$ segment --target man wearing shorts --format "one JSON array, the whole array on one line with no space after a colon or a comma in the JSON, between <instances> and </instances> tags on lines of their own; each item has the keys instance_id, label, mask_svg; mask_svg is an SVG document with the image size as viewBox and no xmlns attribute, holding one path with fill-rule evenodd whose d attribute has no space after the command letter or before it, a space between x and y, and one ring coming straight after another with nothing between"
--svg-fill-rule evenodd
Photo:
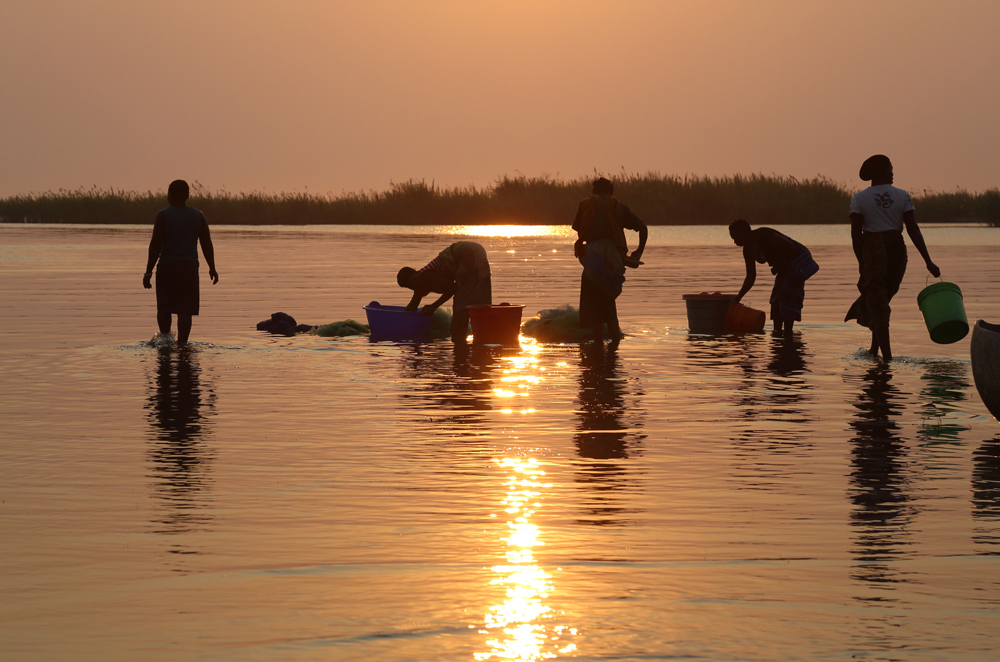
<instances>
[{"instance_id":1,"label":"man wearing shorts","mask_svg":"<svg viewBox=\"0 0 1000 662\"><path fill-rule=\"evenodd\" d=\"M176 313L178 330L177 343L183 345L187 343L192 325L192 317L199 314L198 247L199 241L214 285L220 278L215 268L214 250L207 221L202 212L186 205L189 194L189 186L184 180L175 180L168 187L169 206L157 213L149 247L146 271L143 278L143 286L150 290L154 266L157 267L156 278L157 321L161 338L170 336L172 315Z\"/></svg>"}]
</instances>

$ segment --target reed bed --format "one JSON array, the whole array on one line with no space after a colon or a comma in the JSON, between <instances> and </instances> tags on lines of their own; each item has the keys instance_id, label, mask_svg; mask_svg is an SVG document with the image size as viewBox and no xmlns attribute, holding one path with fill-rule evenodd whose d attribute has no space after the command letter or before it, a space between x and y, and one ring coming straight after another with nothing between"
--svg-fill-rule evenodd
<instances>
[{"instance_id":1,"label":"reed bed","mask_svg":"<svg viewBox=\"0 0 1000 662\"><path fill-rule=\"evenodd\" d=\"M419 179L393 184L386 190L332 194L251 192L247 193L213 192L194 182L190 204L204 211L213 224L361 224L386 225L519 224L563 224L572 222L578 201L590 193L591 179L582 177L566 181L546 177L502 176L489 186L442 187ZM677 225L726 224L741 216L756 224L811 224L846 223L851 191L843 185L826 178L800 179L785 176L743 175L708 177L623 173L613 177L616 195L651 225ZM0 197L0 222L16 223L142 224L151 222L156 212L166 204L164 191L139 192L94 188ZM962 190L946 193L924 191L914 198L920 222L974 222L1000 226L1000 190L994 188L977 194Z\"/></svg>"}]
</instances>

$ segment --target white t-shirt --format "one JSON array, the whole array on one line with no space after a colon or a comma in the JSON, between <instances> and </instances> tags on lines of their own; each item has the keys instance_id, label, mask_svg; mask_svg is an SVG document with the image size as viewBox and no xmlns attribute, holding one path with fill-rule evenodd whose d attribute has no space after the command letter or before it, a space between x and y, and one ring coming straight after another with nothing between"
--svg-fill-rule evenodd
<instances>
[{"instance_id":1,"label":"white t-shirt","mask_svg":"<svg viewBox=\"0 0 1000 662\"><path fill-rule=\"evenodd\" d=\"M904 226L903 217L905 212L915 210L908 192L888 184L868 187L852 196L850 207L850 213L863 215L863 230L867 232L878 232L891 230L902 231Z\"/></svg>"}]
</instances>

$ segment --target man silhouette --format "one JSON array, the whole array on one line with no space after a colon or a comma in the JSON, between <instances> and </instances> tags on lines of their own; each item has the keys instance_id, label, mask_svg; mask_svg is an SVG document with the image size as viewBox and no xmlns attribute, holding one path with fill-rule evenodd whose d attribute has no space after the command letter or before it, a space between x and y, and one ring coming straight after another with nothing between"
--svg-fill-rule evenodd
<instances>
[{"instance_id":1,"label":"man silhouette","mask_svg":"<svg viewBox=\"0 0 1000 662\"><path fill-rule=\"evenodd\" d=\"M170 339L172 315L177 314L177 344L187 344L192 325L192 317L199 314L198 247L199 241L214 285L220 278L215 267L214 250L207 221L202 212L186 205L189 194L189 185L183 180L175 180L168 187L169 206L157 213L149 246L147 266L143 279L143 287L150 290L154 266L157 266L156 278L157 321L160 339Z\"/></svg>"}]
</instances>

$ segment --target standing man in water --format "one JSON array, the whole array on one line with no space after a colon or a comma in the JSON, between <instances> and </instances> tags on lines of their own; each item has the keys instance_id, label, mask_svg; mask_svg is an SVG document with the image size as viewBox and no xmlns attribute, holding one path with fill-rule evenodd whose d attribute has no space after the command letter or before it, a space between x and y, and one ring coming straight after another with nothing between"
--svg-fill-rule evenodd
<instances>
[{"instance_id":1,"label":"standing man in water","mask_svg":"<svg viewBox=\"0 0 1000 662\"><path fill-rule=\"evenodd\" d=\"M428 264L419 270L408 267L401 268L397 275L398 286L414 290L406 311L416 311L422 298L433 292L442 294L436 301L423 307L421 312L426 315L433 315L434 311L454 295L451 331L453 343L466 343L470 316L467 307L471 305L492 305L491 273L486 251L483 246L475 242L460 241L450 245Z\"/></svg>"},{"instance_id":2,"label":"standing man in water","mask_svg":"<svg viewBox=\"0 0 1000 662\"><path fill-rule=\"evenodd\" d=\"M181 346L187 343L192 325L192 317L199 314L198 247L199 241L214 285L220 278L215 267L214 250L207 221L202 212L186 205L189 195L189 185L183 180L175 180L168 186L168 205L156 215L143 282L145 288L150 290L154 267L158 264L156 275L157 320L160 338L168 338L171 330L172 314L176 314L178 330L177 341Z\"/></svg>"},{"instance_id":3,"label":"standing man in water","mask_svg":"<svg viewBox=\"0 0 1000 662\"><path fill-rule=\"evenodd\" d=\"M794 321L800 321L805 291L804 282L818 271L818 266L805 246L776 230L761 226L754 231L746 220L738 219L729 225L729 232L736 245L742 247L746 270L744 282L734 301L739 302L755 283L756 275L756 263L767 263L776 277L769 301L771 306L770 315L773 325L773 335L792 338Z\"/></svg>"},{"instance_id":4,"label":"standing man in water","mask_svg":"<svg viewBox=\"0 0 1000 662\"><path fill-rule=\"evenodd\" d=\"M580 202L572 228L579 234L574 246L574 252L584 269L581 280L580 301L580 326L591 329L595 343L603 344L603 326L607 324L611 338L611 348L617 348L622 336L617 314L616 299L620 295L625 278L625 266L638 267L648 236L647 225L630 209L613 196L613 183L601 176L592 183L592 195ZM639 246L629 255L624 229L639 232Z\"/></svg>"},{"instance_id":5,"label":"standing man in water","mask_svg":"<svg viewBox=\"0 0 1000 662\"><path fill-rule=\"evenodd\" d=\"M889 158L883 155L873 155L862 164L859 175L862 180L871 182L871 186L853 195L850 206L851 230L853 249L858 260L860 276L858 287L861 294L848 311L844 320L857 319L858 323L871 329L872 337L869 352L876 356L881 350L883 361L889 361L892 357L889 329L890 308L889 302L899 289L907 265L907 251L901 234L904 228L923 259L930 274L935 277L940 276L940 269L932 262L915 218L913 202L907 192L893 186L893 169Z\"/></svg>"}]
</instances>

